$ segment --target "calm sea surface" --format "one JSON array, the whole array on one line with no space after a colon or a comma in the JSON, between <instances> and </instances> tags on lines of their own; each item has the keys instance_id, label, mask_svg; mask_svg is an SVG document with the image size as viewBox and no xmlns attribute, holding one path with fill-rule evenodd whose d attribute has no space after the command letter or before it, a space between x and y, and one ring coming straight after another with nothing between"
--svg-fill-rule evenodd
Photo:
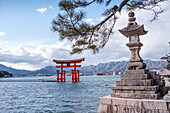
<instances>
[{"instance_id":1,"label":"calm sea surface","mask_svg":"<svg viewBox=\"0 0 170 113\"><path fill-rule=\"evenodd\" d=\"M37 113L41 112L52 113L93 113L97 112L100 100L100 97L108 95L112 92L110 87L115 85L116 80L120 80L120 76L85 76L87 77L81 76L80 78L80 82L74 83L71 82L71 76L67 77L66 82L59 83L53 82L0 82L0 113L19 113L17 112L24 113L22 112L31 113ZM51 79L53 80L57 78L55 77L29 77L25 78L5 78L2 80L17 79Z\"/></svg>"}]
</instances>

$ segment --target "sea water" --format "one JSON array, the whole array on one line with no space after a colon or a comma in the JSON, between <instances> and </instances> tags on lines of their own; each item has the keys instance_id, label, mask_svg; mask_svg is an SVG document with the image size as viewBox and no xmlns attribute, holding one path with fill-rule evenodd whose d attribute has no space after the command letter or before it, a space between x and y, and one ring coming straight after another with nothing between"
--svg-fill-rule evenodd
<instances>
[{"instance_id":1,"label":"sea water","mask_svg":"<svg viewBox=\"0 0 170 113\"><path fill-rule=\"evenodd\" d=\"M0 82L0 113L19 113L17 112L35 113L43 112L50 113L96 113L100 102L100 97L109 95L111 92L111 86L115 86L116 82L116 80L120 80L120 76L115 76L109 75L107 76L81 76L79 82L73 83L71 81L71 77L69 76L66 77L66 82L58 82L60 83L54 82ZM7 80L14 79L12 80L23 79L45 79L56 80L56 77L27 77L23 78L3 78L3 80Z\"/></svg>"}]
</instances>

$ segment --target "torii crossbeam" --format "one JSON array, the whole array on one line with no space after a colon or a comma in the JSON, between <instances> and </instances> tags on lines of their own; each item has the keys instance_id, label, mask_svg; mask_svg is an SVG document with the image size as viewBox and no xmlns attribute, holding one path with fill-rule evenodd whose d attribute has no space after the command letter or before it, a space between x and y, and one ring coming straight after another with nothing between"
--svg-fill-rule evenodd
<instances>
[{"instance_id":1,"label":"torii crossbeam","mask_svg":"<svg viewBox=\"0 0 170 113\"><path fill-rule=\"evenodd\" d=\"M53 58L53 62L57 63L55 64L60 64L60 66L56 66L56 68L60 68L60 73L58 69L57 71L57 82L65 82L65 71L63 71L63 68L70 68L71 67L75 69L73 70L72 71L72 82L79 82L79 70L76 70L76 67L81 67L81 65L79 64L78 66L77 63L81 63L81 62L85 60L85 58L80 58L82 59L68 60L54 60Z\"/></svg>"}]
</instances>

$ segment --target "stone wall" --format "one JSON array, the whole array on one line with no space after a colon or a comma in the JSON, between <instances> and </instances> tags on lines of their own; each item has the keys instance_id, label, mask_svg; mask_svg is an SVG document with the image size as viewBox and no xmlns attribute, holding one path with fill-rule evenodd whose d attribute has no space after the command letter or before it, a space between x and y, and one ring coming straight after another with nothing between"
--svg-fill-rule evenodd
<instances>
[{"instance_id":1,"label":"stone wall","mask_svg":"<svg viewBox=\"0 0 170 113\"><path fill-rule=\"evenodd\" d=\"M119 98L108 96L100 98L100 105L98 109L98 113L169 113L168 109L167 104L164 100L160 99L161 100L155 100L139 99L131 99Z\"/></svg>"}]
</instances>

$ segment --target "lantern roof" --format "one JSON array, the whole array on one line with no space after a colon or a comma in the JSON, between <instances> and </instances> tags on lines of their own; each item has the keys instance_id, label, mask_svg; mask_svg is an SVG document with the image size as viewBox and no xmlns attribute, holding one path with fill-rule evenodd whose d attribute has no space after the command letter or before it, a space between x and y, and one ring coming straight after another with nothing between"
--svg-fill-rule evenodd
<instances>
[{"instance_id":1,"label":"lantern roof","mask_svg":"<svg viewBox=\"0 0 170 113\"><path fill-rule=\"evenodd\" d=\"M128 37L132 35L140 35L138 36L143 35L144 35L149 31L145 31L144 29L144 25L138 25L135 20L137 19L133 16L135 15L134 12L129 12L128 16L129 16L128 22L129 20L128 26L118 31L121 33L125 36Z\"/></svg>"}]
</instances>

